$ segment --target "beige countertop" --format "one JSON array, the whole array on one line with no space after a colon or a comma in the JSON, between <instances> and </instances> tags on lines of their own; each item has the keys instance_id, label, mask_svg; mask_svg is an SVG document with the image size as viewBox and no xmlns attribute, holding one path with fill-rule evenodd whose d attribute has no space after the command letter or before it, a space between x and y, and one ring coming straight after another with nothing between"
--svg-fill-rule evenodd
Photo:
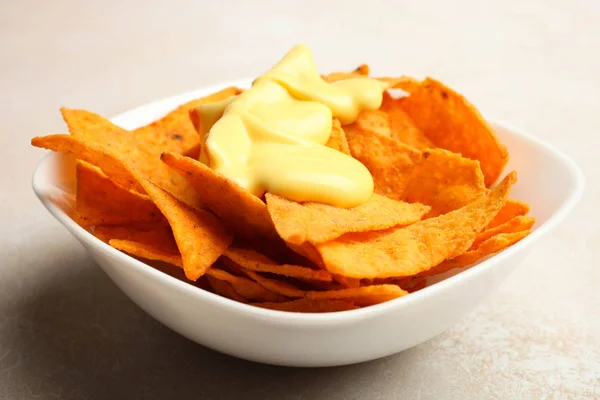
<instances>
[{"instance_id":1,"label":"beige countertop","mask_svg":"<svg viewBox=\"0 0 600 400\"><path fill-rule=\"evenodd\" d=\"M169 398L318 399L529 399L600 398L600 239L598 199L600 195L600 7L596 1L534 1L506 0L489 5L476 0L458 2L314 1L293 2L277 1L77 1L5 0L0 7L0 90L2 94L0 146L0 399L165 399ZM293 43L309 43L321 70L346 69L368 61L376 74L433 75L464 93L487 114L528 130L569 154L583 169L587 179L586 195L570 218L541 242L512 276L476 311L441 336L395 356L360 365L325 369L288 369L254 364L221 355L188 341L154 321L124 296L61 225L50 216L34 196L29 184L32 171L45 152L28 146L32 136L66 131L57 109L62 105L91 110L109 116L147 102L215 82L256 75L278 59Z\"/></svg>"}]
</instances>

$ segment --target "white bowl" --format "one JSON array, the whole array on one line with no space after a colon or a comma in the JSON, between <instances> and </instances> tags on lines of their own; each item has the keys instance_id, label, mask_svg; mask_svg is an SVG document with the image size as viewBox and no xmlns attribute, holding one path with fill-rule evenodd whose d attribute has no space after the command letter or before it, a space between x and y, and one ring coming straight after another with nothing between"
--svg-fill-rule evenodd
<instances>
[{"instance_id":1,"label":"white bowl","mask_svg":"<svg viewBox=\"0 0 600 400\"><path fill-rule=\"evenodd\" d=\"M368 308L327 314L301 314L268 310L239 303L210 293L169 275L112 248L75 223L61 207L59 199L62 192L73 190L72 180L58 180L57 169L61 168L61 155L51 153L38 165L33 178L33 189L46 208L78 239L121 290L150 315L180 334L200 344L223 353L253 361L286 366L334 366L368 361L393 354L421 343L443 332L472 310L485 297L492 292L527 255L535 243L567 216L582 195L584 180L579 168L563 154L536 138L500 123L493 123L494 129L510 151L511 160L505 171L518 170L519 180L511 196L528 202L537 221L532 233L520 242L471 268L454 274L424 289L404 297ZM154 102L117 116L111 121L130 129L149 122L188 100L211 93L227 86L248 87L250 79L213 86Z\"/></svg>"}]
</instances>

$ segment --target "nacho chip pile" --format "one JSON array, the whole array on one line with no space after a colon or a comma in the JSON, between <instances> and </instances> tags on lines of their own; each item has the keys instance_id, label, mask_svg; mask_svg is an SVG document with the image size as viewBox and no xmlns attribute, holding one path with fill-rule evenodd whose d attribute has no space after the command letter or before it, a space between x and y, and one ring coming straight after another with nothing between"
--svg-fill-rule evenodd
<instances>
[{"instance_id":1,"label":"nacho chip pile","mask_svg":"<svg viewBox=\"0 0 600 400\"><path fill-rule=\"evenodd\" d=\"M508 197L518 175L512 171L496 184L508 159L508 152L474 106L462 96L435 79L379 78L391 85L379 110L363 112L353 124L342 125L336 119L327 146L356 158L368 168L374 178L375 192L368 202L350 209L315 203L298 203L270 193L259 199L198 161L201 140L190 117L197 105L224 100L241 92L235 87L186 103L153 123L129 132L88 111L61 109L70 133L33 138L32 145L73 155L78 159L76 167L77 185L74 219L113 247L140 259L165 262L182 268L188 281L228 299L272 310L295 312L330 312L357 309L401 297L426 287L429 277L454 269L465 268L527 237L535 221L527 204ZM324 77L328 82L369 75L369 66L363 65L350 73L338 72Z\"/></svg>"}]
</instances>

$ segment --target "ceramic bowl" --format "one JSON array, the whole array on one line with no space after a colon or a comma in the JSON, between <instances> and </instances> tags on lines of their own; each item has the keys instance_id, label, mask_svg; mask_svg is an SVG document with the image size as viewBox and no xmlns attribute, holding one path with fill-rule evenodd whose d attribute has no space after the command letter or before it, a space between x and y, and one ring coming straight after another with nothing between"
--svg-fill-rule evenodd
<instances>
[{"instance_id":1,"label":"ceramic bowl","mask_svg":"<svg viewBox=\"0 0 600 400\"><path fill-rule=\"evenodd\" d=\"M511 160L505 171L518 170L519 180L511 196L529 203L537 222L531 234L523 240L498 254L466 270L455 271L420 291L385 303L357 310L323 314L303 314L268 310L239 303L203 290L116 250L96 238L73 221L65 211L64 201L73 190L73 179L64 174L64 156L51 154L44 158L34 173L33 186L35 192L48 211L76 237L120 289L151 316L180 334L202 345L223 353L249 360L277 365L310 367L333 366L362 362L390 355L419 344L445 331L473 309L487 296L495 290L529 253L537 242L567 216L581 196L584 185L582 173L573 162L554 148L535 137L501 123L492 122L493 129L510 150ZM112 119L115 124L131 129L149 122L188 100L208 94L230 85L247 87L251 81L243 80L213 86L157 101L122 114Z\"/></svg>"}]
</instances>

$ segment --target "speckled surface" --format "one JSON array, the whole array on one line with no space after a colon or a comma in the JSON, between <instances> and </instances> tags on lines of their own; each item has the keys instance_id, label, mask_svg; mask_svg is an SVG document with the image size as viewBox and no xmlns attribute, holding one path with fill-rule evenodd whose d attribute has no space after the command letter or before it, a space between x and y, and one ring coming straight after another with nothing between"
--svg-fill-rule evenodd
<instances>
[{"instance_id":1,"label":"speckled surface","mask_svg":"<svg viewBox=\"0 0 600 400\"><path fill-rule=\"evenodd\" d=\"M0 399L155 399L178 398L227 399L525 399L600 398L600 238L598 200L600 193L600 117L600 4L594 1L529 1L507 0L490 5L475 0L458 2L397 2L305 1L295 6L269 1L169 1L100 1L92 3L58 0L53 2L5 0L0 6L0 91L3 95L0 110L0 326ZM31 136L64 131L57 108L64 106L87 108L109 116L146 102L214 82L259 74L295 43L309 43L323 72L369 62L377 74L433 75L460 90L488 114L536 134L571 155L583 169L588 182L584 198L570 218L540 244L513 275L480 308L449 331L426 343L386 359L348 367L323 369L290 369L252 364L212 352L182 338L151 319L119 291L79 245L39 204L30 188L30 175L44 152L27 146Z\"/></svg>"}]
</instances>

